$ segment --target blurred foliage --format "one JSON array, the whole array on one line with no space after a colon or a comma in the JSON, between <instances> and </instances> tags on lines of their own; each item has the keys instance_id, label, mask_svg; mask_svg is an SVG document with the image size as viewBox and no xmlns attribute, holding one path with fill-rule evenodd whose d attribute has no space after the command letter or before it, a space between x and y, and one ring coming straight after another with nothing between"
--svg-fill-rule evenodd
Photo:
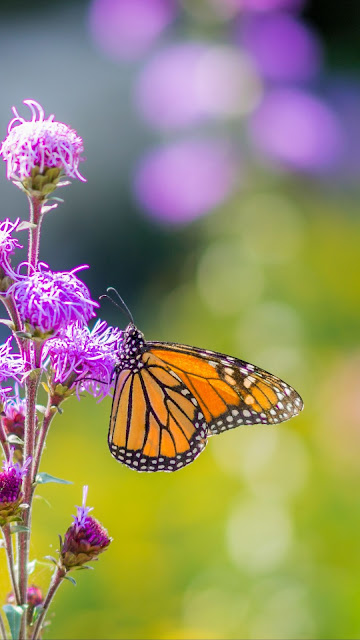
<instances>
[{"instance_id":1,"label":"blurred foliage","mask_svg":"<svg viewBox=\"0 0 360 640\"><path fill-rule=\"evenodd\" d=\"M37 6L48 31L52 33L55 15L60 16L51 55L56 70L56 46L66 34L63 52L68 68L58 55L59 75L45 88L51 74L39 71L29 80L23 55L43 66L35 40L34 15L23 14L20 24L14 20L13 8L19 2L3 4L2 17L8 33L2 47L14 45L1 112L2 123L6 123L10 104L30 95L60 116L83 135L87 152L87 185L73 185L61 194L67 202L45 222L42 257L54 268L70 268L82 261L92 263L91 275L84 275L97 296L110 284L119 287L147 338L182 342L228 353L253 362L289 381L303 396L306 408L299 418L279 427L238 429L210 440L207 450L190 466L174 474L136 474L116 462L108 453L107 438L110 398L98 405L90 398L67 400L63 417L58 415L49 436L41 471L73 481L71 486L48 484L39 488L34 513L33 559L56 554L58 533L63 535L81 498L81 487L89 482L89 504L115 540L91 572L74 573L79 586L64 584L56 597L44 638L320 638L359 638L360 508L360 451L359 244L358 187L355 183L334 185L332 177L307 176L251 167L251 181L208 215L179 229L164 227L145 216L130 194L129 177L138 155L151 143L153 134L136 121L128 94L131 72L95 55L83 34L88 3L79 2L48 10L48 3ZM357 67L358 4L350 1L345 12L338 2L308 4L303 15L321 34L329 63L322 77L331 72L331 64ZM24 202L11 185L3 184L5 215L23 212ZM119 312L103 302L100 316L121 327L126 321ZM31 578L45 591L50 577L49 567L39 564ZM1 551L0 592L10 591ZM106 76L112 89L96 99L94 95ZM80 104L71 111L74 90ZM113 73L119 74L118 85L113 85Z\"/></svg>"}]
</instances>

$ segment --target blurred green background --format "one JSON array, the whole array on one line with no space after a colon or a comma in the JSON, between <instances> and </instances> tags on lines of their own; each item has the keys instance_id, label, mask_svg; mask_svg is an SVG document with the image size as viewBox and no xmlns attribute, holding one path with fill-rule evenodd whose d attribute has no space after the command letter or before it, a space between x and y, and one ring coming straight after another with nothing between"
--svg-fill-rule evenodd
<instances>
[{"instance_id":1,"label":"blurred green background","mask_svg":"<svg viewBox=\"0 0 360 640\"><path fill-rule=\"evenodd\" d=\"M303 2L296 0L102 0L27 4L19 1L1 3L0 37L2 89L0 119L3 138L13 103L28 117L22 99L33 98L50 114L74 127L84 139L86 162L80 168L88 181L63 188L65 203L45 220L40 257L54 269L65 270L86 262L92 267L82 275L96 299L110 284L118 288L148 339L182 342L229 353L268 369L293 385L304 397L305 411L296 419L279 427L238 429L210 440L207 450L190 466L174 474L137 474L118 464L108 453L107 432L111 400L70 399L51 430L41 470L74 481L72 486L48 485L38 489L31 556L40 559L58 549L57 534L65 532L85 484L89 484L89 504L115 540L91 572L78 572L76 589L68 582L61 587L51 611L45 638L357 638L360 634L359 584L360 564L360 440L359 257L360 225L358 211L360 154L359 3ZM5 165L1 190L3 217L27 216L24 196L5 180ZM103 301L100 317L122 327L127 319ZM32 578L45 591L51 574L47 566L37 565ZM10 591L2 551L0 581L1 593Z\"/></svg>"}]
</instances>

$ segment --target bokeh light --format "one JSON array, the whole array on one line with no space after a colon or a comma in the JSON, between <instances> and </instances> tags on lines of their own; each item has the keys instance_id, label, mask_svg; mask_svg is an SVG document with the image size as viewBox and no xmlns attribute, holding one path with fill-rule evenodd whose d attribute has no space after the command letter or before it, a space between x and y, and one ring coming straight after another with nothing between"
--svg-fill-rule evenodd
<instances>
[{"instance_id":1,"label":"bokeh light","mask_svg":"<svg viewBox=\"0 0 360 640\"><path fill-rule=\"evenodd\" d=\"M93 0L90 6L89 17L90 31L95 43L104 54L115 61L120 60L137 58L145 52L162 32L173 20L176 14L176 5L175 0Z\"/></svg>"},{"instance_id":2,"label":"bokeh light","mask_svg":"<svg viewBox=\"0 0 360 640\"><path fill-rule=\"evenodd\" d=\"M257 499L242 500L239 506L235 508L229 520L227 534L229 551L232 561L241 569L245 571L262 573L272 570L284 561L293 541L293 528L290 515L285 506L261 498Z\"/></svg>"},{"instance_id":3,"label":"bokeh light","mask_svg":"<svg viewBox=\"0 0 360 640\"><path fill-rule=\"evenodd\" d=\"M170 224L178 224L185 223L207 212L222 203L239 184L241 177L238 169L236 157L229 143L218 140L193 140L189 139L167 145L148 153L143 159L137 170L135 178L135 192L137 197L146 210L155 218L166 221Z\"/></svg>"},{"instance_id":4,"label":"bokeh light","mask_svg":"<svg viewBox=\"0 0 360 640\"><path fill-rule=\"evenodd\" d=\"M211 118L239 117L253 110L260 100L260 82L250 58L245 54L234 48L193 42L174 45L159 52L146 66L139 77L137 92L137 100L139 108L145 119L154 126L161 129L167 129L185 126Z\"/></svg>"},{"instance_id":5,"label":"bokeh light","mask_svg":"<svg viewBox=\"0 0 360 640\"><path fill-rule=\"evenodd\" d=\"M205 451L193 464L174 474L134 474L109 455L107 439L111 399L98 404L88 397L66 401L64 414L55 416L41 470L75 483L38 486L30 558L39 560L30 578L46 592L52 572L43 556L56 554L58 537L69 525L83 485L89 483L89 503L115 540L92 571L78 571L76 589L66 580L56 596L44 638L111 638L216 639L358 638L360 614L357 598L360 569L359 537L360 429L359 400L359 243L360 98L358 40L360 14L355 3L286 0L75 0L69 4L39 1L30 8L25 0L0 5L0 47L3 53L1 123L4 138L12 106L29 97L40 101L46 110L72 125L84 139L87 183L68 186L61 195L66 201L44 220L40 257L58 272L86 262L92 266L83 276L95 300L112 284L125 299L146 339L183 343L221 352L253 363L281 377L301 393L306 407L299 417L279 426L237 428L210 439ZM2 174L2 217L25 217L27 200ZM123 329L128 318L102 298L100 317ZM10 591L4 552L0 550L0 586L3 596ZM52 53L54 72L40 65L46 51Z\"/></svg>"},{"instance_id":6,"label":"bokeh light","mask_svg":"<svg viewBox=\"0 0 360 640\"><path fill-rule=\"evenodd\" d=\"M267 158L275 160L283 167L307 172L325 173L334 169L341 161L344 143L342 126L336 115L325 102L299 89L281 88L269 92L252 118L250 126L251 138L258 149Z\"/></svg>"},{"instance_id":7,"label":"bokeh light","mask_svg":"<svg viewBox=\"0 0 360 640\"><path fill-rule=\"evenodd\" d=\"M240 40L255 60L257 66L263 76L271 81L288 81L293 82L309 80L319 71L321 60L320 44L314 34L301 22L296 17L286 13L273 13L259 16L246 21L239 35Z\"/></svg>"}]
</instances>

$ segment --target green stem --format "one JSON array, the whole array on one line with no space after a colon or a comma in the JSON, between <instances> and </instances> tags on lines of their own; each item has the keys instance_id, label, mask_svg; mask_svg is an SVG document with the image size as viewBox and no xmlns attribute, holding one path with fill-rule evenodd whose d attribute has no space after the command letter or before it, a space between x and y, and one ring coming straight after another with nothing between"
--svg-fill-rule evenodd
<instances>
[{"instance_id":1,"label":"green stem","mask_svg":"<svg viewBox=\"0 0 360 640\"><path fill-rule=\"evenodd\" d=\"M14 560L12 542L9 525L5 525L2 529L5 549L6 553L9 572L10 577L13 591L15 599L17 605L20 605L21 603L20 595L16 579Z\"/></svg>"},{"instance_id":2,"label":"green stem","mask_svg":"<svg viewBox=\"0 0 360 640\"><path fill-rule=\"evenodd\" d=\"M55 594L65 575L66 575L66 571L64 568L57 566L52 577L48 592L45 599L40 613L36 621L35 626L32 637L32 640L38 640L41 629L50 605Z\"/></svg>"}]
</instances>

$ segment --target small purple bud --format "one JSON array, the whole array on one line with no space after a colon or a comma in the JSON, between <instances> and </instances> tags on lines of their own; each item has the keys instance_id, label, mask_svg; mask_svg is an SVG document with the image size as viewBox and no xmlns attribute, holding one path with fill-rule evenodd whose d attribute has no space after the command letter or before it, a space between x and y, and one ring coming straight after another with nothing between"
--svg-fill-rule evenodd
<instances>
[{"instance_id":1,"label":"small purple bud","mask_svg":"<svg viewBox=\"0 0 360 640\"><path fill-rule=\"evenodd\" d=\"M82 506L77 508L77 515L73 516L74 520L73 524L69 527L65 535L60 552L60 560L62 565L67 571L80 566L92 560L96 559L98 555L107 549L111 541L106 530L96 519L88 515L92 508L85 506L87 497L88 487L84 485L83 492L83 499Z\"/></svg>"}]
</instances>

